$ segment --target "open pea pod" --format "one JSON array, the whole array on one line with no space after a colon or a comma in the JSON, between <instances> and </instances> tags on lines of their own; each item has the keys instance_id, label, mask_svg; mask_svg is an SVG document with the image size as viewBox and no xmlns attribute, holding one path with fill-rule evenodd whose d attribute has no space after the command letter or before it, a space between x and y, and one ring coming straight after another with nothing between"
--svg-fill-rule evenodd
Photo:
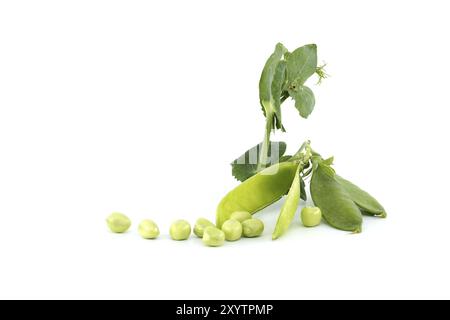
<instances>
[{"instance_id":1,"label":"open pea pod","mask_svg":"<svg viewBox=\"0 0 450 320\"><path fill-rule=\"evenodd\" d=\"M288 191L297 172L298 162L283 162L271 166L261 171L248 179L229 192L221 201L218 206L216 214L216 225L220 228L225 221L228 220L231 214L236 211L246 211L252 214L259 211L280 199Z\"/></svg>"},{"instance_id":2,"label":"open pea pod","mask_svg":"<svg viewBox=\"0 0 450 320\"><path fill-rule=\"evenodd\" d=\"M387 215L382 205L373 197L368 193L357 186L351 182L337 175L336 174L336 179L347 192L351 198L361 210L362 213L366 215L377 216L377 217L386 218Z\"/></svg>"},{"instance_id":3,"label":"open pea pod","mask_svg":"<svg viewBox=\"0 0 450 320\"><path fill-rule=\"evenodd\" d=\"M294 218L299 203L301 190L300 179L300 171L301 165L297 166L296 174L289 191L285 201L279 215L275 228L272 235L272 239L274 240L278 238L285 233Z\"/></svg>"},{"instance_id":4,"label":"open pea pod","mask_svg":"<svg viewBox=\"0 0 450 320\"><path fill-rule=\"evenodd\" d=\"M311 194L314 204L321 209L323 217L329 225L338 229L358 233L362 231L362 218L361 211L341 184L337 180L333 169L326 164L320 163L313 172L310 187Z\"/></svg>"}]
</instances>

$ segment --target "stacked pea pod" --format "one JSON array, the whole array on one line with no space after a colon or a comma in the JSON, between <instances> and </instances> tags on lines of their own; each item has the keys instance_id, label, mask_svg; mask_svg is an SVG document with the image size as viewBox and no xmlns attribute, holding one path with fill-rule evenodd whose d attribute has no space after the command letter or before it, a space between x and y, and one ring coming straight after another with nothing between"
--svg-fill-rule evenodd
<instances>
[{"instance_id":1,"label":"stacked pea pod","mask_svg":"<svg viewBox=\"0 0 450 320\"><path fill-rule=\"evenodd\" d=\"M313 44L306 45L290 52L279 42L263 68L259 84L260 102L266 121L264 138L263 142L247 151L232 163L232 175L242 183L224 197L217 208L216 223L219 228L235 211L246 211L253 214L276 202L286 194L286 199L281 209L272 237L276 240L287 230L294 217L301 199L306 200L305 180L311 176L310 191L314 204L320 208L324 218L329 225L338 229L353 232L362 232L362 214L386 218L386 211L375 198L351 182L337 175L332 167L333 158L324 160L318 153L312 151L309 140L305 142L294 156L285 155L286 147L285 142L270 142L270 134L275 130L287 131L282 122L281 106L290 96L295 102L295 107L302 118L308 118L315 106L315 98L311 89L304 84L314 73L319 77L318 84L327 76L323 66L317 66L317 46Z\"/></svg>"}]
</instances>

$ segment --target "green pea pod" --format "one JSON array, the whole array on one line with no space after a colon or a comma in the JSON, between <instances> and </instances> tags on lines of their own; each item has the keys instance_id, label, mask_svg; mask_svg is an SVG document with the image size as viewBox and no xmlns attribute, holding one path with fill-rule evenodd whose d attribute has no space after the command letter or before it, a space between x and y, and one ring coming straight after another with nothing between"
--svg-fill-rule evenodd
<instances>
[{"instance_id":1,"label":"green pea pod","mask_svg":"<svg viewBox=\"0 0 450 320\"><path fill-rule=\"evenodd\" d=\"M274 230L272 236L273 241L278 238L285 233L294 218L299 203L301 186L300 185L300 169L301 165L298 165L295 177L293 181L285 201L281 210Z\"/></svg>"},{"instance_id":2,"label":"green pea pod","mask_svg":"<svg viewBox=\"0 0 450 320\"><path fill-rule=\"evenodd\" d=\"M280 199L288 191L295 176L298 165L298 162L284 162L269 167L249 178L227 194L221 201L218 206L216 216L216 225L220 228L225 221L229 219L230 215L234 212L239 211L246 211L252 214L259 211Z\"/></svg>"},{"instance_id":3,"label":"green pea pod","mask_svg":"<svg viewBox=\"0 0 450 320\"><path fill-rule=\"evenodd\" d=\"M362 216L360 210L350 197L346 190L336 181L334 170L326 164L319 164L314 171L311 181L310 189L312 198L315 205L321 209L324 218L328 224L338 229L358 233L362 231Z\"/></svg>"},{"instance_id":4,"label":"green pea pod","mask_svg":"<svg viewBox=\"0 0 450 320\"><path fill-rule=\"evenodd\" d=\"M361 210L363 214L385 218L387 215L382 205L373 197L368 193L357 186L351 182L337 175L336 174L336 179L347 192L351 198Z\"/></svg>"}]
</instances>

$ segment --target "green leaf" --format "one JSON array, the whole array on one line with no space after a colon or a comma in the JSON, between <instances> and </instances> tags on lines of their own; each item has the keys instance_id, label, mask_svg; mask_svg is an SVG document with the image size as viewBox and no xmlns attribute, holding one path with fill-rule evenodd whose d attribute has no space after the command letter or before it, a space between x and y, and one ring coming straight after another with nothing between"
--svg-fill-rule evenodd
<instances>
[{"instance_id":1,"label":"green leaf","mask_svg":"<svg viewBox=\"0 0 450 320\"><path fill-rule=\"evenodd\" d=\"M242 182L246 180L255 174L259 172L258 166L260 159L260 150L262 146L262 142L248 150L242 155L238 158L232 162L232 174L237 180ZM286 150L286 142L271 142L269 145L269 153L268 166L278 163L284 154Z\"/></svg>"},{"instance_id":2,"label":"green leaf","mask_svg":"<svg viewBox=\"0 0 450 320\"><path fill-rule=\"evenodd\" d=\"M295 82L298 86L304 84L306 80L316 72L317 66L317 46L314 44L310 44L301 47L295 50L290 54L286 57L287 63L287 79L290 84Z\"/></svg>"},{"instance_id":3,"label":"green leaf","mask_svg":"<svg viewBox=\"0 0 450 320\"><path fill-rule=\"evenodd\" d=\"M292 155L284 155L280 157L279 162L282 163L280 162L285 162L289 161L292 157Z\"/></svg>"},{"instance_id":4,"label":"green leaf","mask_svg":"<svg viewBox=\"0 0 450 320\"><path fill-rule=\"evenodd\" d=\"M289 94L294 98L295 102L295 106L298 111L302 117L306 119L312 112L314 108L315 102L315 98L313 93L311 89L305 86L300 86L298 87L293 87L289 89Z\"/></svg>"},{"instance_id":5,"label":"green leaf","mask_svg":"<svg viewBox=\"0 0 450 320\"><path fill-rule=\"evenodd\" d=\"M259 90L260 102L264 112L265 116L272 113L276 113L273 106L274 100L272 96L272 84L274 77L277 72L279 62L281 61L284 55L287 51L283 44L278 43L275 48L274 52L267 60L262 72L259 84Z\"/></svg>"},{"instance_id":6,"label":"green leaf","mask_svg":"<svg viewBox=\"0 0 450 320\"><path fill-rule=\"evenodd\" d=\"M301 176L300 178L300 199L301 199L305 201L307 201L306 186L303 178Z\"/></svg>"},{"instance_id":7,"label":"green leaf","mask_svg":"<svg viewBox=\"0 0 450 320\"><path fill-rule=\"evenodd\" d=\"M296 174L293 181L287 196L285 202L282 207L274 230L272 236L273 241L278 238L285 233L292 221L294 217L297 210L301 194L300 169L300 164L297 168Z\"/></svg>"},{"instance_id":8,"label":"green leaf","mask_svg":"<svg viewBox=\"0 0 450 320\"><path fill-rule=\"evenodd\" d=\"M282 129L281 110L281 101L283 88L286 78L286 61L281 61L277 64L276 68L271 85L271 99L272 103L271 104L273 108L275 115L275 125L277 129Z\"/></svg>"}]
</instances>

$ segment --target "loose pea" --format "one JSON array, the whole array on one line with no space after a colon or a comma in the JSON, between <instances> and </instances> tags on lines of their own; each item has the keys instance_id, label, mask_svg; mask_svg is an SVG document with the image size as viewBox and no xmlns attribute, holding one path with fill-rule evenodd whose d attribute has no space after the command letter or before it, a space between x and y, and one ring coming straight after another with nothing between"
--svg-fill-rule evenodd
<instances>
[{"instance_id":1,"label":"loose pea","mask_svg":"<svg viewBox=\"0 0 450 320\"><path fill-rule=\"evenodd\" d=\"M251 219L252 219L252 215L248 212L244 211L236 211L231 214L230 219L236 220L241 223L246 220Z\"/></svg>"},{"instance_id":2,"label":"loose pea","mask_svg":"<svg viewBox=\"0 0 450 320\"><path fill-rule=\"evenodd\" d=\"M189 223L185 220L178 220L174 222L173 222L170 228L170 235L173 240L185 240L189 238L191 231L191 227Z\"/></svg>"},{"instance_id":3,"label":"loose pea","mask_svg":"<svg viewBox=\"0 0 450 320\"><path fill-rule=\"evenodd\" d=\"M240 222L236 220L232 219L225 221L222 226L222 231L223 231L225 235L225 239L228 241L234 241L240 239L242 235L242 226Z\"/></svg>"},{"instance_id":4,"label":"loose pea","mask_svg":"<svg viewBox=\"0 0 450 320\"><path fill-rule=\"evenodd\" d=\"M316 207L306 207L302 209L301 214L301 218L302 222L305 227L314 227L320 224L322 216L322 214L320 208Z\"/></svg>"},{"instance_id":5,"label":"loose pea","mask_svg":"<svg viewBox=\"0 0 450 320\"><path fill-rule=\"evenodd\" d=\"M144 220L139 224L138 231L142 238L147 239L154 239L158 237L160 232L158 227L154 221L150 220Z\"/></svg>"},{"instance_id":6,"label":"loose pea","mask_svg":"<svg viewBox=\"0 0 450 320\"><path fill-rule=\"evenodd\" d=\"M244 237L257 237L261 235L264 230L264 225L262 221L258 219L249 219L242 222L243 234Z\"/></svg>"},{"instance_id":7,"label":"loose pea","mask_svg":"<svg viewBox=\"0 0 450 320\"><path fill-rule=\"evenodd\" d=\"M223 231L215 227L209 226L205 228L202 240L205 245L215 247L223 245L225 239L225 235Z\"/></svg>"},{"instance_id":8,"label":"loose pea","mask_svg":"<svg viewBox=\"0 0 450 320\"><path fill-rule=\"evenodd\" d=\"M213 223L208 220L204 218L198 218L194 227L194 233L197 237L202 238L203 236L204 230L209 226L215 226Z\"/></svg>"},{"instance_id":9,"label":"loose pea","mask_svg":"<svg viewBox=\"0 0 450 320\"><path fill-rule=\"evenodd\" d=\"M125 215L121 213L115 212L112 213L112 214L107 217L106 221L108 226L112 232L117 233L123 233L127 231L131 225L131 220Z\"/></svg>"}]
</instances>

